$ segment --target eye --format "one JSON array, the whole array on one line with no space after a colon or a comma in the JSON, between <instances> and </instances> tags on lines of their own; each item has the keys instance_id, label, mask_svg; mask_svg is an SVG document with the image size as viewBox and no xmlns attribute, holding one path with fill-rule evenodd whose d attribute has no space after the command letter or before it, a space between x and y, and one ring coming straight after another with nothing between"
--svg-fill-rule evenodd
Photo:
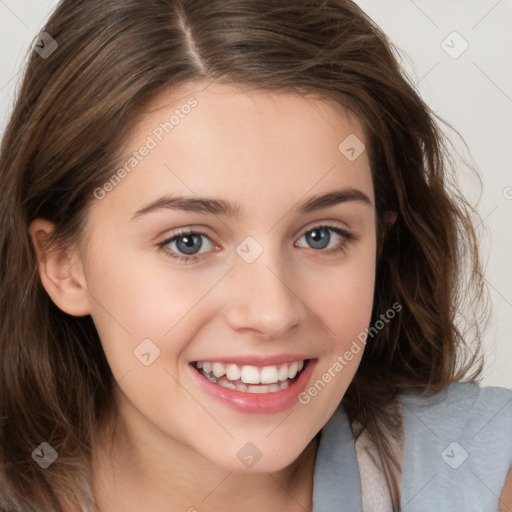
<instances>
[{"instance_id":1,"label":"eye","mask_svg":"<svg viewBox=\"0 0 512 512\"><path fill-rule=\"evenodd\" d=\"M200 255L207 252L216 246L205 232L194 230L183 230L160 242L156 245L164 252L166 256L179 263L184 263L199 259ZM340 228L333 226L319 225L308 231L301 237L306 239L311 248L326 255L337 253L344 251L348 245L356 240L356 236L352 233ZM203 242L203 238L207 239L206 248ZM336 235L334 237L330 236L332 232ZM335 243L331 245L333 239ZM201 249L206 249L202 252L201 253Z\"/></svg>"},{"instance_id":2,"label":"eye","mask_svg":"<svg viewBox=\"0 0 512 512\"><path fill-rule=\"evenodd\" d=\"M163 250L167 256L174 260L183 261L187 261L191 259L196 259L199 254L203 254L199 252L204 246L203 237L207 239L206 252L214 246L213 243L206 233L199 231L186 230L188 231L182 231L159 243L158 246ZM209 244L211 248L207 248Z\"/></svg>"},{"instance_id":3,"label":"eye","mask_svg":"<svg viewBox=\"0 0 512 512\"><path fill-rule=\"evenodd\" d=\"M319 225L306 232L301 238L305 238L310 247L314 249L319 250L327 254L333 254L345 250L347 245L351 242L355 240L355 236L351 233L343 229L332 226ZM333 238L331 235L332 231L335 235ZM330 245L334 238L334 245ZM338 242L336 244L336 238L339 238Z\"/></svg>"}]
</instances>

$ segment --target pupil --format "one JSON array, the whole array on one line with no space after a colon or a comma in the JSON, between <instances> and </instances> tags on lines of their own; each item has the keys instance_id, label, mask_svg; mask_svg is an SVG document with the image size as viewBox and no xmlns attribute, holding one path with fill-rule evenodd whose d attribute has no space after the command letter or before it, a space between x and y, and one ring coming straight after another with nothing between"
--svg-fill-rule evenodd
<instances>
[{"instance_id":1,"label":"pupil","mask_svg":"<svg viewBox=\"0 0 512 512\"><path fill-rule=\"evenodd\" d=\"M313 248L324 248L328 246L330 239L330 235L329 231L324 228L316 229L311 231L309 235L305 235L311 240L308 240Z\"/></svg>"},{"instance_id":2,"label":"pupil","mask_svg":"<svg viewBox=\"0 0 512 512\"><path fill-rule=\"evenodd\" d=\"M187 236L182 236L177 239L177 245L178 249L186 254L194 254L195 249L199 250L202 245L201 237L197 235L185 235Z\"/></svg>"}]
</instances>

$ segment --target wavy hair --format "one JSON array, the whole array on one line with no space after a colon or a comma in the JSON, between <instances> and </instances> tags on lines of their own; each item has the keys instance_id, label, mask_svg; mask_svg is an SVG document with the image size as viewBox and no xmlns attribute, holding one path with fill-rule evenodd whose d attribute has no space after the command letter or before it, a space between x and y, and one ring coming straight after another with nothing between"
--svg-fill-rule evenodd
<instances>
[{"instance_id":1,"label":"wavy hair","mask_svg":"<svg viewBox=\"0 0 512 512\"><path fill-rule=\"evenodd\" d=\"M46 218L57 226L49 242L64 248L80 239L94 190L110 178L118 167L123 144L153 98L184 83L203 80L332 99L356 115L365 128L376 200L378 253L372 324L396 302L402 306L401 312L369 341L357 372L342 401L357 437L366 428L381 455L396 511L399 507L395 460L386 432L396 433L401 422L396 399L406 387L434 394L458 379L476 380L484 366L479 355L483 315L476 310L485 290L477 248L475 210L459 192L446 156L449 152L436 117L424 103L399 65L395 48L373 21L351 0L83 0L62 0L43 28L59 45L46 59L31 50L0 150L0 365L0 469L5 511L64 511L60 495L79 511L84 505L82 478L87 474L94 432L113 418L113 377L91 317L71 317L55 306L40 282L36 253L27 228L35 218ZM45 439L59 452L59 459L44 472L31 460L31 451ZM396 222L387 228L385 212L396 212Z\"/></svg>"}]
</instances>

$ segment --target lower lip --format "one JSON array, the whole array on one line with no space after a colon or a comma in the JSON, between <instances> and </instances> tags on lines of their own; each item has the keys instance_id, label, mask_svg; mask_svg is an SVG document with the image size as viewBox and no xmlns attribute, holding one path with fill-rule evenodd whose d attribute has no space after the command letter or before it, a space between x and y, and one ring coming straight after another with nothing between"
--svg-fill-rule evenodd
<instances>
[{"instance_id":1,"label":"lower lip","mask_svg":"<svg viewBox=\"0 0 512 512\"><path fill-rule=\"evenodd\" d=\"M304 391L316 364L318 360L309 360L305 367L297 379L284 390L268 393L250 393L238 391L223 387L211 382L199 373L199 372L193 365L189 365L192 374L204 392L239 412L258 414L266 414L277 413L286 410L294 404L298 402L299 395Z\"/></svg>"}]
</instances>

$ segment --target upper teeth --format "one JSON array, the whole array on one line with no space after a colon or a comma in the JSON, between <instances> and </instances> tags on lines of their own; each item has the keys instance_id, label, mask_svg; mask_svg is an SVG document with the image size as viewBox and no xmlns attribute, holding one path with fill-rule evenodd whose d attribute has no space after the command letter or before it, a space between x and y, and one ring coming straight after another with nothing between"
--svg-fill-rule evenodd
<instances>
[{"instance_id":1,"label":"upper teeth","mask_svg":"<svg viewBox=\"0 0 512 512\"><path fill-rule=\"evenodd\" d=\"M241 366L234 364L225 364L218 362L207 362L198 361L195 366L203 369L203 372L207 374L212 372L215 377L219 378L226 374L227 379L234 381L240 379L243 383L250 384L272 384L289 379L293 379L296 375L304 367L304 361L298 361L271 366L266 366L261 368L249 365Z\"/></svg>"}]
</instances>

